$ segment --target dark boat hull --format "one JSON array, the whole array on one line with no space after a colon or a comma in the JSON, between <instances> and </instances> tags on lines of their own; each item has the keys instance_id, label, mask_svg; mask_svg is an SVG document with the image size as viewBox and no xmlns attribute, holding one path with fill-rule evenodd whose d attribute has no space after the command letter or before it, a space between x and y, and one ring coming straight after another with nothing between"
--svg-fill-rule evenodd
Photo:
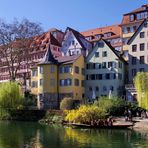
<instances>
[{"instance_id":1,"label":"dark boat hull","mask_svg":"<svg viewBox=\"0 0 148 148\"><path fill-rule=\"evenodd\" d=\"M65 124L74 128L92 128L105 129L125 129L129 128L133 126L133 124L127 124L123 125L122 123L122 125L118 125L106 126L100 126L90 125L84 124L70 123Z\"/></svg>"}]
</instances>

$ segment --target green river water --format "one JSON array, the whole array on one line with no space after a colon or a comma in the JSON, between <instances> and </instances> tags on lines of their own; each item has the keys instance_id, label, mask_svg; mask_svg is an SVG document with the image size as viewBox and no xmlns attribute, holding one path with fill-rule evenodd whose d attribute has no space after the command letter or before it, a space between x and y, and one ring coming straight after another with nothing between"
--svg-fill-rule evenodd
<instances>
[{"instance_id":1,"label":"green river water","mask_svg":"<svg viewBox=\"0 0 148 148\"><path fill-rule=\"evenodd\" d=\"M37 123L25 122L9 122L3 121L5 122L0 122L0 148L148 148L148 133L140 132L136 132L132 130L109 130L89 129L73 129L65 127L58 125L41 125Z\"/></svg>"}]
</instances>

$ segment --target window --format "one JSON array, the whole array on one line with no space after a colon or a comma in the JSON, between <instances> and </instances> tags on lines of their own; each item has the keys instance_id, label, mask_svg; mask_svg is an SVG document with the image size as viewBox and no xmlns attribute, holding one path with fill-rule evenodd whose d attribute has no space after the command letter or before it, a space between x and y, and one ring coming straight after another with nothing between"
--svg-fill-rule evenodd
<instances>
[{"instance_id":1,"label":"window","mask_svg":"<svg viewBox=\"0 0 148 148\"><path fill-rule=\"evenodd\" d=\"M106 62L103 62L102 64L102 68L106 68Z\"/></svg>"},{"instance_id":2,"label":"window","mask_svg":"<svg viewBox=\"0 0 148 148\"><path fill-rule=\"evenodd\" d=\"M85 75L85 71L83 67L81 70L81 74L84 75Z\"/></svg>"},{"instance_id":3,"label":"window","mask_svg":"<svg viewBox=\"0 0 148 148\"><path fill-rule=\"evenodd\" d=\"M113 62L108 62L108 68L113 67Z\"/></svg>"},{"instance_id":4,"label":"window","mask_svg":"<svg viewBox=\"0 0 148 148\"><path fill-rule=\"evenodd\" d=\"M114 87L112 86L110 86L110 90L113 91L114 91Z\"/></svg>"},{"instance_id":5,"label":"window","mask_svg":"<svg viewBox=\"0 0 148 148\"><path fill-rule=\"evenodd\" d=\"M140 38L144 38L145 36L145 32L140 32Z\"/></svg>"},{"instance_id":6,"label":"window","mask_svg":"<svg viewBox=\"0 0 148 148\"><path fill-rule=\"evenodd\" d=\"M137 26L133 26L134 33L137 29Z\"/></svg>"},{"instance_id":7,"label":"window","mask_svg":"<svg viewBox=\"0 0 148 148\"><path fill-rule=\"evenodd\" d=\"M140 56L140 64L144 64L145 63L144 56Z\"/></svg>"},{"instance_id":8,"label":"window","mask_svg":"<svg viewBox=\"0 0 148 148\"><path fill-rule=\"evenodd\" d=\"M38 84L37 81L32 81L32 88L37 88Z\"/></svg>"},{"instance_id":9,"label":"window","mask_svg":"<svg viewBox=\"0 0 148 148\"><path fill-rule=\"evenodd\" d=\"M127 27L127 33L130 33L131 32L130 27Z\"/></svg>"},{"instance_id":10,"label":"window","mask_svg":"<svg viewBox=\"0 0 148 148\"><path fill-rule=\"evenodd\" d=\"M41 74L43 74L43 67L41 65L39 69Z\"/></svg>"},{"instance_id":11,"label":"window","mask_svg":"<svg viewBox=\"0 0 148 148\"><path fill-rule=\"evenodd\" d=\"M118 79L121 80L122 80L122 74L120 73L118 73Z\"/></svg>"},{"instance_id":12,"label":"window","mask_svg":"<svg viewBox=\"0 0 148 148\"><path fill-rule=\"evenodd\" d=\"M144 72L146 70L144 68L140 68L139 70L140 72Z\"/></svg>"},{"instance_id":13,"label":"window","mask_svg":"<svg viewBox=\"0 0 148 148\"><path fill-rule=\"evenodd\" d=\"M40 79L40 86L43 86L43 79Z\"/></svg>"},{"instance_id":14,"label":"window","mask_svg":"<svg viewBox=\"0 0 148 148\"><path fill-rule=\"evenodd\" d=\"M113 73L113 79L116 79L116 73Z\"/></svg>"},{"instance_id":15,"label":"window","mask_svg":"<svg viewBox=\"0 0 148 148\"><path fill-rule=\"evenodd\" d=\"M131 15L130 16L130 21L134 21L134 14L133 14Z\"/></svg>"},{"instance_id":16,"label":"window","mask_svg":"<svg viewBox=\"0 0 148 148\"><path fill-rule=\"evenodd\" d=\"M132 52L136 52L137 50L137 45L135 44L136 45L132 45Z\"/></svg>"},{"instance_id":17,"label":"window","mask_svg":"<svg viewBox=\"0 0 148 148\"><path fill-rule=\"evenodd\" d=\"M140 51L144 51L145 45L146 44L142 43L140 45Z\"/></svg>"},{"instance_id":18,"label":"window","mask_svg":"<svg viewBox=\"0 0 148 148\"><path fill-rule=\"evenodd\" d=\"M119 68L122 68L122 64L123 63L119 62Z\"/></svg>"},{"instance_id":19,"label":"window","mask_svg":"<svg viewBox=\"0 0 148 148\"><path fill-rule=\"evenodd\" d=\"M103 51L102 55L103 57L107 57L107 51Z\"/></svg>"},{"instance_id":20,"label":"window","mask_svg":"<svg viewBox=\"0 0 148 148\"><path fill-rule=\"evenodd\" d=\"M95 89L97 91L99 91L99 87L97 85Z\"/></svg>"},{"instance_id":21,"label":"window","mask_svg":"<svg viewBox=\"0 0 148 148\"><path fill-rule=\"evenodd\" d=\"M103 92L106 92L107 91L107 87L105 86L103 86Z\"/></svg>"},{"instance_id":22,"label":"window","mask_svg":"<svg viewBox=\"0 0 148 148\"><path fill-rule=\"evenodd\" d=\"M103 75L101 74L96 74L96 80L102 80L103 79Z\"/></svg>"},{"instance_id":23,"label":"window","mask_svg":"<svg viewBox=\"0 0 148 148\"><path fill-rule=\"evenodd\" d=\"M71 66L61 66L59 70L59 73L71 73L72 69Z\"/></svg>"},{"instance_id":24,"label":"window","mask_svg":"<svg viewBox=\"0 0 148 148\"><path fill-rule=\"evenodd\" d=\"M84 80L81 80L81 86L84 87Z\"/></svg>"},{"instance_id":25,"label":"window","mask_svg":"<svg viewBox=\"0 0 148 148\"><path fill-rule=\"evenodd\" d=\"M92 87L90 85L89 90L90 91L92 91Z\"/></svg>"},{"instance_id":26,"label":"window","mask_svg":"<svg viewBox=\"0 0 148 148\"><path fill-rule=\"evenodd\" d=\"M132 65L136 65L137 58L136 57L132 57Z\"/></svg>"},{"instance_id":27,"label":"window","mask_svg":"<svg viewBox=\"0 0 148 148\"><path fill-rule=\"evenodd\" d=\"M56 79L52 78L50 80L50 86L55 86L55 80Z\"/></svg>"},{"instance_id":28,"label":"window","mask_svg":"<svg viewBox=\"0 0 148 148\"><path fill-rule=\"evenodd\" d=\"M79 67L77 66L75 66L75 73L78 73L79 75Z\"/></svg>"},{"instance_id":29,"label":"window","mask_svg":"<svg viewBox=\"0 0 148 148\"><path fill-rule=\"evenodd\" d=\"M95 79L95 74L91 74L91 80L95 80L96 78Z\"/></svg>"},{"instance_id":30,"label":"window","mask_svg":"<svg viewBox=\"0 0 148 148\"><path fill-rule=\"evenodd\" d=\"M76 79L74 80L75 86L79 86L79 79Z\"/></svg>"},{"instance_id":31,"label":"window","mask_svg":"<svg viewBox=\"0 0 148 148\"><path fill-rule=\"evenodd\" d=\"M55 66L51 65L50 68L50 72L53 73L55 72Z\"/></svg>"},{"instance_id":32,"label":"window","mask_svg":"<svg viewBox=\"0 0 148 148\"><path fill-rule=\"evenodd\" d=\"M136 74L136 69L132 69L132 76L135 76Z\"/></svg>"},{"instance_id":33,"label":"window","mask_svg":"<svg viewBox=\"0 0 148 148\"><path fill-rule=\"evenodd\" d=\"M71 86L72 84L72 80L68 78L69 79L61 79L60 82L60 86Z\"/></svg>"},{"instance_id":34,"label":"window","mask_svg":"<svg viewBox=\"0 0 148 148\"><path fill-rule=\"evenodd\" d=\"M73 40L71 44L74 45L75 45L75 41Z\"/></svg>"},{"instance_id":35,"label":"window","mask_svg":"<svg viewBox=\"0 0 148 148\"><path fill-rule=\"evenodd\" d=\"M98 47L102 47L100 48L104 47L104 42L98 42Z\"/></svg>"},{"instance_id":36,"label":"window","mask_svg":"<svg viewBox=\"0 0 148 148\"><path fill-rule=\"evenodd\" d=\"M95 52L95 57L99 57L99 52Z\"/></svg>"},{"instance_id":37,"label":"window","mask_svg":"<svg viewBox=\"0 0 148 148\"><path fill-rule=\"evenodd\" d=\"M33 78L35 76L37 76L37 70L32 70L32 74Z\"/></svg>"},{"instance_id":38,"label":"window","mask_svg":"<svg viewBox=\"0 0 148 148\"><path fill-rule=\"evenodd\" d=\"M99 63L95 63L95 69L101 69L101 64Z\"/></svg>"},{"instance_id":39,"label":"window","mask_svg":"<svg viewBox=\"0 0 148 148\"><path fill-rule=\"evenodd\" d=\"M105 73L105 78L108 79L110 79L110 74L108 72L106 75Z\"/></svg>"}]
</instances>

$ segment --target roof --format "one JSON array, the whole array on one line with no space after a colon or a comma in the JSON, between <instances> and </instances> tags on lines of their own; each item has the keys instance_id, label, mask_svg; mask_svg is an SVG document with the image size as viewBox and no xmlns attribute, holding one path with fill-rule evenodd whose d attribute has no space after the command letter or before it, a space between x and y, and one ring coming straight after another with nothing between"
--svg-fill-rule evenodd
<instances>
[{"instance_id":1,"label":"roof","mask_svg":"<svg viewBox=\"0 0 148 148\"><path fill-rule=\"evenodd\" d=\"M69 64L73 63L81 56L83 55L78 54L80 55L67 56L62 56L57 58L58 62L62 64Z\"/></svg>"},{"instance_id":2,"label":"roof","mask_svg":"<svg viewBox=\"0 0 148 148\"><path fill-rule=\"evenodd\" d=\"M140 25L135 32L128 41L127 44L130 44L133 39L138 32L141 27L147 20L146 19L144 20L143 21Z\"/></svg>"},{"instance_id":3,"label":"roof","mask_svg":"<svg viewBox=\"0 0 148 148\"><path fill-rule=\"evenodd\" d=\"M135 19L134 21L130 21L130 16L131 14L135 14L139 12L141 12L148 11L148 4L144 4L146 5L142 5L141 7L134 10L130 12L123 15L123 20L122 18L121 26L124 25L128 24L132 24L144 21L142 20L137 20Z\"/></svg>"},{"instance_id":4,"label":"roof","mask_svg":"<svg viewBox=\"0 0 148 148\"><path fill-rule=\"evenodd\" d=\"M107 41L101 38L99 41L96 42L98 42L102 41L101 40L105 42L105 43L113 52L119 59L125 63L127 63L121 55L122 54L118 51L113 48L115 47L111 47L113 46ZM94 47L94 49L97 45L97 43L96 43ZM90 54L93 50L93 49L88 53Z\"/></svg>"},{"instance_id":5,"label":"roof","mask_svg":"<svg viewBox=\"0 0 148 148\"><path fill-rule=\"evenodd\" d=\"M134 10L129 13L123 15L133 14L131 13L137 13L143 11L145 11L145 8L148 9L148 4L144 4L146 5L142 5L141 7Z\"/></svg>"},{"instance_id":6,"label":"roof","mask_svg":"<svg viewBox=\"0 0 148 148\"><path fill-rule=\"evenodd\" d=\"M84 39L85 41L91 44L88 40L86 40L84 36L82 34L75 30L69 27L68 26L66 30L68 30L72 32L82 47L84 49L86 49L83 43L80 38Z\"/></svg>"},{"instance_id":7,"label":"roof","mask_svg":"<svg viewBox=\"0 0 148 148\"><path fill-rule=\"evenodd\" d=\"M46 52L46 53L43 58L39 64L39 65L44 64L57 64L58 62L54 57L51 51L50 46L49 47Z\"/></svg>"},{"instance_id":8,"label":"roof","mask_svg":"<svg viewBox=\"0 0 148 148\"><path fill-rule=\"evenodd\" d=\"M116 25L109 26L98 28L92 29L85 31L81 32L82 35L86 37L90 36L94 36L99 34L103 34L111 32L114 34L112 36L116 35L114 36L118 35L119 37L121 34L121 29L119 25L120 24L116 24Z\"/></svg>"}]
</instances>

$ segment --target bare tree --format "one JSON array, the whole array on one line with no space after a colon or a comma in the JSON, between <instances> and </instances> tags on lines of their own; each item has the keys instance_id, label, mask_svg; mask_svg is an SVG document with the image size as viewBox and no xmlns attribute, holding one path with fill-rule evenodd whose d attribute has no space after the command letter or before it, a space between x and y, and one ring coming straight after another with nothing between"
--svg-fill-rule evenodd
<instances>
[{"instance_id":1,"label":"bare tree","mask_svg":"<svg viewBox=\"0 0 148 148\"><path fill-rule=\"evenodd\" d=\"M8 23L2 20L0 22L0 51L1 61L5 63L8 69L10 78L11 81L15 81L17 76L17 73L21 65L23 60L22 59L27 56L29 48L30 48L30 44L32 41L34 36L36 36L40 35L43 31L39 23L30 22L28 19L23 19L22 21L18 21L16 18L12 23Z\"/></svg>"}]
</instances>

